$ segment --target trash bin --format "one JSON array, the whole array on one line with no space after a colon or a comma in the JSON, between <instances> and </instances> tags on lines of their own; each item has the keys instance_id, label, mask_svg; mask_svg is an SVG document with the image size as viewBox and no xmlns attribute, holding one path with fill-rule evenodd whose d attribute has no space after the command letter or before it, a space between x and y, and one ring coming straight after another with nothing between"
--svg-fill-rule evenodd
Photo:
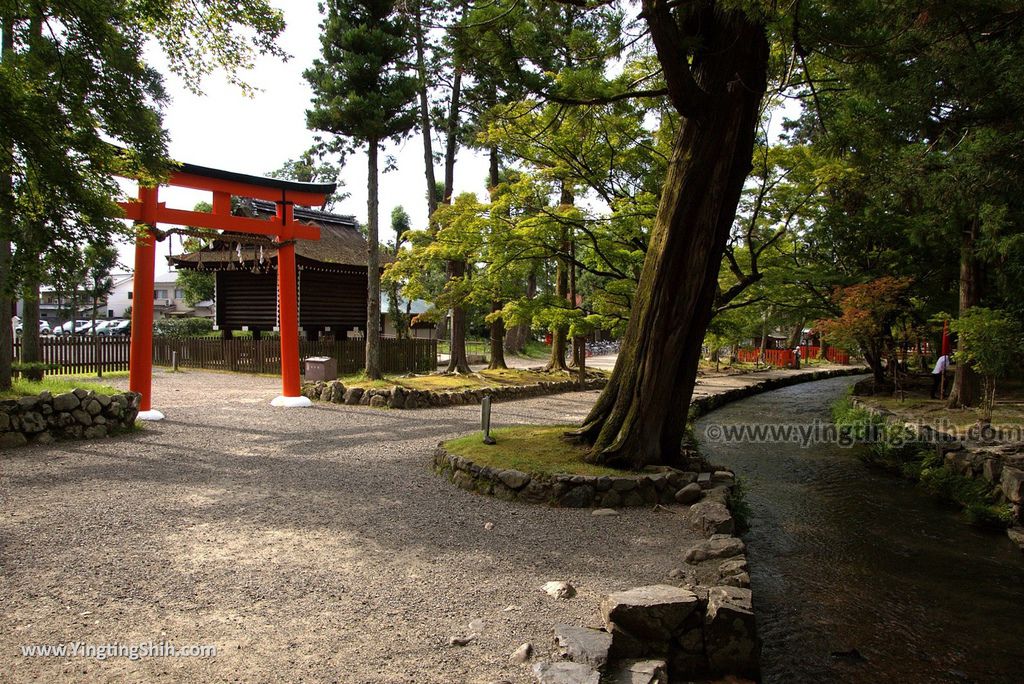
<instances>
[{"instance_id":1,"label":"trash bin","mask_svg":"<svg viewBox=\"0 0 1024 684\"><path fill-rule=\"evenodd\" d=\"M338 375L337 370L337 360L330 357L310 357L305 360L305 379L308 381L331 381L337 379Z\"/></svg>"}]
</instances>

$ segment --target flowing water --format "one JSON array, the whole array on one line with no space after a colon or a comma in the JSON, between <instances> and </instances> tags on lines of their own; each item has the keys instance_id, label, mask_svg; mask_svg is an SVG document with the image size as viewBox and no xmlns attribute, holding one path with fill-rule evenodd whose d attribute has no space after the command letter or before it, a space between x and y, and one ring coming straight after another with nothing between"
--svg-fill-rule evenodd
<instances>
[{"instance_id":1,"label":"flowing water","mask_svg":"<svg viewBox=\"0 0 1024 684\"><path fill-rule=\"evenodd\" d=\"M830 406L856 379L840 378L778 390L723 407L698 422L697 434L710 460L734 469L746 486L752 526L745 536L760 634L764 642L763 669L765 682L1024 682L1024 555L1005 535L981 531L966 525L958 512L943 506L912 483L869 469L857 459L856 450L822 443L807 448L787 443L722 443L705 438L707 426L752 423L810 424L828 420Z\"/></svg>"}]
</instances>

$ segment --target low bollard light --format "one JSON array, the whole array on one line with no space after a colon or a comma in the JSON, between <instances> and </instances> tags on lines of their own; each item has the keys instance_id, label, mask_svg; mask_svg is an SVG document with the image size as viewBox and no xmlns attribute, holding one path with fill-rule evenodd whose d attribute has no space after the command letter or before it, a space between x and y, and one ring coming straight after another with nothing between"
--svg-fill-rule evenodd
<instances>
[{"instance_id":1,"label":"low bollard light","mask_svg":"<svg viewBox=\"0 0 1024 684\"><path fill-rule=\"evenodd\" d=\"M491 396L484 396L481 402L481 422L483 433L483 444L492 445L496 444L496 440L490 435Z\"/></svg>"}]
</instances>

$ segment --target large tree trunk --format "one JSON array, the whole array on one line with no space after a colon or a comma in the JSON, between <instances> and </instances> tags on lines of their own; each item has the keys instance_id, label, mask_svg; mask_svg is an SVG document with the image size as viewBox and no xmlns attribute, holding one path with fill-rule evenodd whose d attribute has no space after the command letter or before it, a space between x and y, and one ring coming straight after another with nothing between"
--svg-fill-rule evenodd
<instances>
[{"instance_id":1,"label":"large tree trunk","mask_svg":"<svg viewBox=\"0 0 1024 684\"><path fill-rule=\"evenodd\" d=\"M12 377L13 332L11 321L14 287L12 269L12 248L14 213L13 182L10 172L0 173L0 392L11 389ZM0 43L0 56L5 61L11 58L14 49L13 34L13 22L10 16L3 16L2 21L2 43ZM0 169L10 169L13 164L12 150L5 145L0 152Z\"/></svg>"},{"instance_id":2,"label":"large tree trunk","mask_svg":"<svg viewBox=\"0 0 1024 684\"><path fill-rule=\"evenodd\" d=\"M380 354L380 267L378 235L378 141L370 138L368 149L368 212L367 239L368 243L367 276L368 282L367 325L365 349L366 358L365 365L366 377L370 379L381 379Z\"/></svg>"},{"instance_id":3,"label":"large tree trunk","mask_svg":"<svg viewBox=\"0 0 1024 684\"><path fill-rule=\"evenodd\" d=\"M568 328L564 326L557 326L552 332L552 342L551 355L545 369L546 371L569 370L565 359L568 349ZM556 266L556 296L559 301L569 305L569 271L570 265L567 257L559 257ZM567 184L563 182L561 191L560 204L563 208L574 204L574 196ZM568 228L563 225L560 248L562 254L568 255L570 248L570 237ZM575 302L571 302L571 306L575 307Z\"/></svg>"},{"instance_id":4,"label":"large tree trunk","mask_svg":"<svg viewBox=\"0 0 1024 684\"><path fill-rule=\"evenodd\" d=\"M704 336L710 320L722 256L746 176L750 169L760 103L764 93L769 51L764 29L739 10L725 11L708 2L693 19L702 49L691 62L667 64L660 50L679 47L664 37L679 29L676 23L665 24L664 10L645 2L645 11L662 12L648 17L669 83L686 84L686 70L708 97L684 111L687 93L669 93L678 110L686 112L673 144L673 152L629 323L612 377L576 436L592 446L587 458L592 462L639 469L647 465L678 463Z\"/></svg>"},{"instance_id":5,"label":"large tree trunk","mask_svg":"<svg viewBox=\"0 0 1024 684\"><path fill-rule=\"evenodd\" d=\"M508 367L504 357L504 348L505 326L503 318L497 317L490 325L490 358L488 369L505 369ZM496 301L492 303L492 312L499 311L503 308L501 302Z\"/></svg>"},{"instance_id":6,"label":"large tree trunk","mask_svg":"<svg viewBox=\"0 0 1024 684\"><path fill-rule=\"evenodd\" d=\"M42 360L39 328L40 310L39 291L40 287L38 274L33 268L26 275L22 290L22 297L24 302L23 315L23 330L21 342L21 359L22 363L39 364ZM41 380L43 376L43 371L39 369L28 371L23 371L22 375L31 380Z\"/></svg>"},{"instance_id":7,"label":"large tree trunk","mask_svg":"<svg viewBox=\"0 0 1024 684\"><path fill-rule=\"evenodd\" d=\"M961 242L959 295L959 315L963 315L969 308L978 305L980 300L979 283L979 263L975 253L975 242L978 236L979 222L976 216L963 230ZM979 405L980 377L967 363L961 362L956 364L954 379L948 402L949 408L972 407Z\"/></svg>"},{"instance_id":8,"label":"large tree trunk","mask_svg":"<svg viewBox=\"0 0 1024 684\"><path fill-rule=\"evenodd\" d=\"M428 210L428 222L437 209L436 188L436 182L434 169L432 127L429 109L426 60L426 38L423 23L423 6L421 2L417 8L415 25L416 29L416 48L417 68L419 80L419 120L423 142Z\"/></svg>"},{"instance_id":9,"label":"large tree trunk","mask_svg":"<svg viewBox=\"0 0 1024 684\"><path fill-rule=\"evenodd\" d=\"M507 331L505 338L505 350L510 353L519 354L525 352L527 342L530 338L532 330L530 323L526 322L514 326ZM536 273L532 273L528 276L526 288L526 295L527 299L532 299L536 296L537 286Z\"/></svg>"},{"instance_id":10,"label":"large tree trunk","mask_svg":"<svg viewBox=\"0 0 1024 684\"><path fill-rule=\"evenodd\" d=\"M443 203L451 205L454 189L454 169L458 144L458 134L462 72L460 67L456 66L453 79L452 95L446 129L446 144L444 178ZM450 373L471 374L466 352L466 313L462 304L456 304L451 311L450 346L450 359L446 372ZM449 279L463 278L466 271L466 263L461 261L449 261L447 265L447 274Z\"/></svg>"},{"instance_id":11,"label":"large tree trunk","mask_svg":"<svg viewBox=\"0 0 1024 684\"><path fill-rule=\"evenodd\" d=\"M488 368L492 370L508 368L504 357L504 340L506 329L504 317L497 317L490 325L490 356ZM500 167L497 147L491 146L489 153L489 192L492 203L497 199L497 189L500 179ZM492 314L502 310L503 306L502 301L494 300L491 308Z\"/></svg>"},{"instance_id":12,"label":"large tree trunk","mask_svg":"<svg viewBox=\"0 0 1024 684\"><path fill-rule=\"evenodd\" d=\"M469 366L466 351L466 318L465 309L460 306L452 307L451 314L450 337L450 357L449 364L446 370L447 373L468 374L472 372ZM463 261L453 261L449 263L448 275L450 279L460 278L464 277L466 265Z\"/></svg>"}]
</instances>

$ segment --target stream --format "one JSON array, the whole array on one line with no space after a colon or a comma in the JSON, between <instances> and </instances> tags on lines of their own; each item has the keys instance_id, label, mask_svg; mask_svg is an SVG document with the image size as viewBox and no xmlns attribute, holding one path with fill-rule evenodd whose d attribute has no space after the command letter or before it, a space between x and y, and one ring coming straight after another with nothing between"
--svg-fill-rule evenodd
<instances>
[{"instance_id":1,"label":"stream","mask_svg":"<svg viewBox=\"0 0 1024 684\"><path fill-rule=\"evenodd\" d=\"M866 467L857 457L856 449L825 443L806 448L790 443L726 443L706 438L706 426L751 423L805 424L829 420L829 408L858 378L839 378L785 388L728 405L699 420L696 433L707 458L734 470L745 485L752 526L746 534L754 602L763 649L764 682L1024 682L1024 555L1005 535L968 527L958 511L941 504L913 483Z\"/></svg>"}]
</instances>

